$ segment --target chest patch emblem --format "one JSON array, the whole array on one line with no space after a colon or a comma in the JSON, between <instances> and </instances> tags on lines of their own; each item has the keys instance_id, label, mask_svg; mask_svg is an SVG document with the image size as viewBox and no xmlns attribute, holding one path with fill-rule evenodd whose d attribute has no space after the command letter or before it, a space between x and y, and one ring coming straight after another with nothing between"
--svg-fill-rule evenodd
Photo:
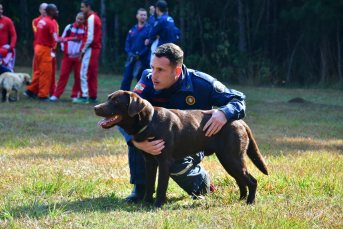
<instances>
[{"instance_id":1,"label":"chest patch emblem","mask_svg":"<svg viewBox=\"0 0 343 229\"><path fill-rule=\"evenodd\" d=\"M4 28L4 24L0 24L0 29Z\"/></svg>"},{"instance_id":2,"label":"chest patch emblem","mask_svg":"<svg viewBox=\"0 0 343 229\"><path fill-rule=\"evenodd\" d=\"M225 89L225 87L221 82L217 81L215 81L213 85L215 89L216 92L219 93L223 93Z\"/></svg>"},{"instance_id":3,"label":"chest patch emblem","mask_svg":"<svg viewBox=\"0 0 343 229\"><path fill-rule=\"evenodd\" d=\"M193 96L187 96L186 99L186 103L189 105L194 105L196 100L195 99Z\"/></svg>"}]
</instances>

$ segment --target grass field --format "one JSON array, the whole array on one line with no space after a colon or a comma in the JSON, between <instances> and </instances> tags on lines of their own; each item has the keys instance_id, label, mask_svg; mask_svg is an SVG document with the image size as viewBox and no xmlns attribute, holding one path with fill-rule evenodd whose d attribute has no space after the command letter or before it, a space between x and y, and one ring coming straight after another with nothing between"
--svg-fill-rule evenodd
<instances>
[{"instance_id":1,"label":"grass field","mask_svg":"<svg viewBox=\"0 0 343 229\"><path fill-rule=\"evenodd\" d=\"M71 81L60 101L48 103L32 101L21 95L21 101L8 104L0 103L0 228L7 228L343 228L343 91L327 90L233 87L247 94L247 115L245 120L251 128L261 152L268 164L270 175L265 177L248 159L249 170L258 181L257 202L252 206L245 205L243 201L239 201L239 190L233 179L224 170L214 156L205 159L201 164L210 172L212 183L223 188L202 201L194 201L188 196L172 181L168 187L167 202L161 210L142 204L126 204L123 200L131 191L132 187L129 183L127 148L123 138L116 128L105 130L96 126L100 118L94 115L93 105L78 105L72 104L69 97L71 90ZM119 89L121 76L99 75L99 102L105 101L109 93ZM296 97L304 98L309 103L288 103L289 100ZM31 69L18 69L29 73Z\"/></svg>"}]
</instances>

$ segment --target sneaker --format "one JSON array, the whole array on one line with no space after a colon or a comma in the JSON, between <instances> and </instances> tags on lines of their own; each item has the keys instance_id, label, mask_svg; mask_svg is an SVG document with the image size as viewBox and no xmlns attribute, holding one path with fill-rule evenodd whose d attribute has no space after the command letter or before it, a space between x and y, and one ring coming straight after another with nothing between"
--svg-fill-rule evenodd
<instances>
[{"instance_id":1,"label":"sneaker","mask_svg":"<svg viewBox=\"0 0 343 229\"><path fill-rule=\"evenodd\" d=\"M77 98L72 98L72 102L74 102L79 99Z\"/></svg>"},{"instance_id":2,"label":"sneaker","mask_svg":"<svg viewBox=\"0 0 343 229\"><path fill-rule=\"evenodd\" d=\"M35 99L35 94L32 92L28 90L27 90L22 94L25 96L29 98L30 99Z\"/></svg>"},{"instance_id":3,"label":"sneaker","mask_svg":"<svg viewBox=\"0 0 343 229\"><path fill-rule=\"evenodd\" d=\"M73 101L73 103L84 104L89 104L89 102L88 98L82 97L78 98L77 100Z\"/></svg>"},{"instance_id":4,"label":"sneaker","mask_svg":"<svg viewBox=\"0 0 343 229\"><path fill-rule=\"evenodd\" d=\"M51 101L58 101L60 99L55 96L52 96L48 99Z\"/></svg>"},{"instance_id":5,"label":"sneaker","mask_svg":"<svg viewBox=\"0 0 343 229\"><path fill-rule=\"evenodd\" d=\"M96 98L89 98L89 102L94 103L98 103L98 99Z\"/></svg>"},{"instance_id":6,"label":"sneaker","mask_svg":"<svg viewBox=\"0 0 343 229\"><path fill-rule=\"evenodd\" d=\"M50 101L48 97L39 97L38 100L41 101L46 102L50 102Z\"/></svg>"}]
</instances>

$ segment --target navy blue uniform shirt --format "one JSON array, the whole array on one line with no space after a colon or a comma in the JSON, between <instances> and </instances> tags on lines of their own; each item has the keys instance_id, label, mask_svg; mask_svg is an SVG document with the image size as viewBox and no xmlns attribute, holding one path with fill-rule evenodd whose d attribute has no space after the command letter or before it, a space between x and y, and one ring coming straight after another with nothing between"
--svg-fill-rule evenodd
<instances>
[{"instance_id":1,"label":"navy blue uniform shirt","mask_svg":"<svg viewBox=\"0 0 343 229\"><path fill-rule=\"evenodd\" d=\"M146 46L144 43L146 39L149 39L149 35L150 27L151 27L148 23L144 23L146 24L139 30L138 28L138 24L131 28L128 34L126 39L125 50L130 57L130 53L137 54L138 51L138 53L141 58L148 58L149 48L149 46Z\"/></svg>"},{"instance_id":2,"label":"navy blue uniform shirt","mask_svg":"<svg viewBox=\"0 0 343 229\"><path fill-rule=\"evenodd\" d=\"M203 110L210 110L213 106L217 106L219 110L224 112L228 120L237 120L243 118L245 115L245 95L238 91L228 88L220 82L207 74L195 70L187 69L185 65L183 65L181 74L179 79L171 88L158 91L153 88L153 83L151 77L151 69L145 70L142 75L141 79L137 84L134 90L134 92L150 102L154 106L164 107L169 109L192 110L198 109ZM133 137L129 135L121 131L125 136L126 141L129 142ZM171 89L175 91L170 91Z\"/></svg>"},{"instance_id":3,"label":"navy blue uniform shirt","mask_svg":"<svg viewBox=\"0 0 343 229\"><path fill-rule=\"evenodd\" d=\"M157 18L157 21L155 21L154 25L151 30L150 33L149 38L150 36L150 40L155 40L157 35L161 36L160 37L158 45L159 46L166 43L173 43L175 39L174 31L174 27L175 27L173 18L168 15L165 12L163 15Z\"/></svg>"}]
</instances>

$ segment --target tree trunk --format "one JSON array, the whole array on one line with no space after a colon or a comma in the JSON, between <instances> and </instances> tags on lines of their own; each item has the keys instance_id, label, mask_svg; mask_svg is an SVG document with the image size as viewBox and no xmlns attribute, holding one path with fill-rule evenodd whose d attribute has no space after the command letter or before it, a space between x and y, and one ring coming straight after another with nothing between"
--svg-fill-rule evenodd
<instances>
[{"instance_id":1,"label":"tree trunk","mask_svg":"<svg viewBox=\"0 0 343 229\"><path fill-rule=\"evenodd\" d=\"M338 74L338 78L339 82L342 82L342 78L341 57L340 39L340 26L339 19L337 19L337 27L336 31L337 35L336 34L337 40L337 62Z\"/></svg>"},{"instance_id":2,"label":"tree trunk","mask_svg":"<svg viewBox=\"0 0 343 229\"><path fill-rule=\"evenodd\" d=\"M304 35L304 33L303 33L297 42L293 50L290 58L289 63L287 74L286 81L286 86L289 86L291 82L291 70L292 64L294 57L295 52L297 48L297 47L302 39ZM289 39L290 41L290 38Z\"/></svg>"},{"instance_id":3,"label":"tree trunk","mask_svg":"<svg viewBox=\"0 0 343 229\"><path fill-rule=\"evenodd\" d=\"M320 80L319 84L324 84L326 82L327 68L327 46L326 41L327 40L323 39L320 49L320 57L321 61L320 62Z\"/></svg>"},{"instance_id":4,"label":"tree trunk","mask_svg":"<svg viewBox=\"0 0 343 229\"><path fill-rule=\"evenodd\" d=\"M101 15L102 31L102 48L101 57L101 61L104 66L106 58L107 42L107 26L106 15L106 11L105 0L101 0Z\"/></svg>"},{"instance_id":5,"label":"tree trunk","mask_svg":"<svg viewBox=\"0 0 343 229\"><path fill-rule=\"evenodd\" d=\"M185 6L184 1L185 0L179 0L180 10L180 30L181 34L180 45L182 49L183 49L185 42L185 29L184 29L185 27L184 14L185 16L184 11Z\"/></svg>"},{"instance_id":6,"label":"tree trunk","mask_svg":"<svg viewBox=\"0 0 343 229\"><path fill-rule=\"evenodd\" d=\"M22 30L26 41L28 41L29 37L29 33L28 24L29 26L28 17L28 7L27 0L21 0L21 5L23 14L21 16Z\"/></svg>"},{"instance_id":7,"label":"tree trunk","mask_svg":"<svg viewBox=\"0 0 343 229\"><path fill-rule=\"evenodd\" d=\"M239 73L239 77L238 79L240 84L244 83L244 72L242 64L243 60L243 57L246 53L246 37L245 32L244 13L244 7L242 3L242 0L238 0L238 16L239 34L239 48L240 54Z\"/></svg>"},{"instance_id":8,"label":"tree trunk","mask_svg":"<svg viewBox=\"0 0 343 229\"><path fill-rule=\"evenodd\" d=\"M119 34L120 36L119 31L119 14L117 13L115 13L114 22L114 31L115 35L114 33L115 40L114 45L115 43L114 54L114 59L117 60L119 54L118 50L119 51L117 47L121 47L119 45Z\"/></svg>"}]
</instances>

